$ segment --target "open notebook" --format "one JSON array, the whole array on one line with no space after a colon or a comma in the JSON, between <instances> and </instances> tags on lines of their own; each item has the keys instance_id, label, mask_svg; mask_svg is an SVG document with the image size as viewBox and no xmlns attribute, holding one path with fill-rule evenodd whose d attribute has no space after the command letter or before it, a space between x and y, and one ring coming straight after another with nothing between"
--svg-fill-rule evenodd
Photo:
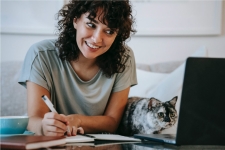
<instances>
[{"instance_id":1,"label":"open notebook","mask_svg":"<svg viewBox=\"0 0 225 150\"><path fill-rule=\"evenodd\" d=\"M66 143L77 142L91 142L97 140L114 141L121 141L138 142L142 140L136 138L124 136L119 135L115 134L87 134L85 135L78 135L76 136L66 137Z\"/></svg>"},{"instance_id":2,"label":"open notebook","mask_svg":"<svg viewBox=\"0 0 225 150\"><path fill-rule=\"evenodd\" d=\"M139 142L142 140L135 138L129 137L113 134L88 134L86 135L79 135L67 137L47 136L43 136L23 135L18 135L12 136L14 135L5 136L1 136L0 138L1 144L1 148L5 148L24 149L35 149L39 148L55 146L59 145L63 145L67 143L77 143L92 142L94 145L95 140L99 140L111 142Z\"/></svg>"},{"instance_id":3,"label":"open notebook","mask_svg":"<svg viewBox=\"0 0 225 150\"><path fill-rule=\"evenodd\" d=\"M91 142L87 142L81 143L83 142L79 143L66 143L66 145L60 147L69 146L77 146L81 147L84 146L99 147L114 145L127 144L137 144L142 142L140 141L136 142L132 141L134 142L128 141L107 141L97 140L99 141Z\"/></svg>"}]
</instances>

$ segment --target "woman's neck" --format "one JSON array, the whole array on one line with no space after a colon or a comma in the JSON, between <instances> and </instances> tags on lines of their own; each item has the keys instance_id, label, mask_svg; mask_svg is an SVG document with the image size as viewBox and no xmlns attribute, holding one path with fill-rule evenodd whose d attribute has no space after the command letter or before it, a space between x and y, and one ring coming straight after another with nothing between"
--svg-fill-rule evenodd
<instances>
[{"instance_id":1,"label":"woman's neck","mask_svg":"<svg viewBox=\"0 0 225 150\"><path fill-rule=\"evenodd\" d=\"M70 63L72 67L76 73L82 80L86 81L90 80L98 73L99 69L99 68L96 64L96 59L89 59L85 58L81 53L79 57L77 60L73 61L70 62Z\"/></svg>"},{"instance_id":2,"label":"woman's neck","mask_svg":"<svg viewBox=\"0 0 225 150\"><path fill-rule=\"evenodd\" d=\"M77 60L73 61L70 62L76 65L76 67L90 69L94 67L95 65L96 67L96 58L94 59L88 59L82 55L82 52L81 54L80 52L79 57Z\"/></svg>"}]
</instances>

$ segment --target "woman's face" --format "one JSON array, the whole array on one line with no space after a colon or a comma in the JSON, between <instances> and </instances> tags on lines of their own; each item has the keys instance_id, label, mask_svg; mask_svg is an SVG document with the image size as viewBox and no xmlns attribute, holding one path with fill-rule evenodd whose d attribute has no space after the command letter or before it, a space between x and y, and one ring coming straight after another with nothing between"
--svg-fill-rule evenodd
<instances>
[{"instance_id":1,"label":"woman's face","mask_svg":"<svg viewBox=\"0 0 225 150\"><path fill-rule=\"evenodd\" d=\"M84 13L86 14L81 15L81 17L77 19L75 17L74 22L74 27L77 31L76 38L77 44L83 56L89 59L94 59L107 51L111 46L115 39L117 35L116 31L113 30L108 27L104 24L103 24L98 20L100 11L99 13L99 10L96 17L92 22L88 17L89 13Z\"/></svg>"}]
</instances>

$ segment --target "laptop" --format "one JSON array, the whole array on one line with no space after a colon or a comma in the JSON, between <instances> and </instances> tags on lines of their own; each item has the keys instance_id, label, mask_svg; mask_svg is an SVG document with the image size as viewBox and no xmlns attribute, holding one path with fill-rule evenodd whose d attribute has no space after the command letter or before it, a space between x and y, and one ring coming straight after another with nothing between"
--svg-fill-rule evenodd
<instances>
[{"instance_id":1,"label":"laptop","mask_svg":"<svg viewBox=\"0 0 225 150\"><path fill-rule=\"evenodd\" d=\"M134 137L146 140L149 140L167 143L179 145L225 145L225 58L203 58L189 57L186 61L181 98L179 115L176 135L164 134L134 134Z\"/></svg>"}]
</instances>

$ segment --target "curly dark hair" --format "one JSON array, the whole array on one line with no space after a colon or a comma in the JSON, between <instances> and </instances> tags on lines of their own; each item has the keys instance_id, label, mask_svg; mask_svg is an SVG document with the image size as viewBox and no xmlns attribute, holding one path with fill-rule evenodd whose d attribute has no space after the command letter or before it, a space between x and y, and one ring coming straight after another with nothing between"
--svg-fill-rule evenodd
<instances>
[{"instance_id":1,"label":"curly dark hair","mask_svg":"<svg viewBox=\"0 0 225 150\"><path fill-rule=\"evenodd\" d=\"M71 0L68 4L64 5L62 9L58 13L58 26L59 36L57 40L55 45L59 50L59 56L61 60L65 60L70 61L78 59L80 51L77 45L76 38L76 30L73 25L74 18L80 18L82 14L89 12L88 18L91 20L95 18L98 11L100 8L102 11L102 18L100 21L107 26L112 29L117 29L118 31L117 35L113 43L107 52L97 57L96 62L99 68L101 68L103 72L107 77L111 77L115 73L119 73L123 72L125 68L125 64L129 57L128 51L125 45L125 41L130 38L131 34L137 32L133 27L134 20L132 14L131 5L128 0L101 0L103 1L95 0Z\"/></svg>"}]
</instances>

